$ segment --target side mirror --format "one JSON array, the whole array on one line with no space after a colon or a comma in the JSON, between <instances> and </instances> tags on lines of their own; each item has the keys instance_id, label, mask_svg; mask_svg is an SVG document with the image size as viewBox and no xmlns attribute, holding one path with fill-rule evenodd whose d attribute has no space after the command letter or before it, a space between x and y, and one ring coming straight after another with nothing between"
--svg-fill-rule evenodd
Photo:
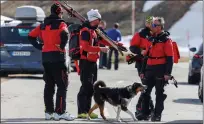
<instances>
[{"instance_id":1,"label":"side mirror","mask_svg":"<svg viewBox=\"0 0 204 124\"><path fill-rule=\"evenodd\" d=\"M193 47L189 49L191 52L196 52L196 48L194 47Z\"/></svg>"}]
</instances>

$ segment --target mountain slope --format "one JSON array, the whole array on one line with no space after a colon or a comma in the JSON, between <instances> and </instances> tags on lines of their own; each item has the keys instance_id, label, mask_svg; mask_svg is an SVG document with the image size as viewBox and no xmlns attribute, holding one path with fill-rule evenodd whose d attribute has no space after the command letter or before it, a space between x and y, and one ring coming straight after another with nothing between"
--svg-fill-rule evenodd
<instances>
[{"instance_id":1,"label":"mountain slope","mask_svg":"<svg viewBox=\"0 0 204 124\"><path fill-rule=\"evenodd\" d=\"M107 21L107 28L108 28L112 27L115 22L119 22L120 24L120 28L123 35L126 35L131 34L131 8L132 10L131 6L132 2L130 1L94 1L88 0L90 1L69 1L70 5L84 16L86 17L86 12L91 9L97 9L99 10L101 14L103 19ZM143 26L145 17L149 15L163 16L168 20L166 26L165 26L167 31L176 21L177 21L184 15L186 11L188 11L191 5L196 2L196 0L186 1L168 1L162 2L147 11L144 12L142 11L145 4L145 0L143 1L136 1L136 30L137 30ZM1 14L12 18L14 17L16 7L24 5L33 5L41 7L46 13L46 15L49 15L50 7L53 3L52 1L6 1L8 2L1 3ZM70 19L69 20L67 16L64 16L66 21L77 21L74 19ZM181 12L178 8L184 8Z\"/></svg>"}]
</instances>

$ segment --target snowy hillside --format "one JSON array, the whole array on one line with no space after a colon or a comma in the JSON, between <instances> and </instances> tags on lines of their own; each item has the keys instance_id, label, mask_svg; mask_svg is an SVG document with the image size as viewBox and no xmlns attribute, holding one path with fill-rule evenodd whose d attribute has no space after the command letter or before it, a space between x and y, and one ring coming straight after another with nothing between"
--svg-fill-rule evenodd
<instances>
[{"instance_id":1,"label":"snowy hillside","mask_svg":"<svg viewBox=\"0 0 204 124\"><path fill-rule=\"evenodd\" d=\"M162 2L164 1L162 0L160 1L148 1L144 4L143 11L144 12L148 11L148 10L157 5L161 3Z\"/></svg>"},{"instance_id":2,"label":"snowy hillside","mask_svg":"<svg viewBox=\"0 0 204 124\"><path fill-rule=\"evenodd\" d=\"M187 38L189 34L189 38L190 46L193 47L197 47L201 44L202 40L202 36L203 26L202 21L203 23L203 14L202 9L203 5L203 1L199 1L197 2L191 6L190 10L186 13L184 17L182 18L176 23L172 26L170 30L169 30L171 34L179 44L181 46L186 47L188 45L188 41Z\"/></svg>"},{"instance_id":3,"label":"snowy hillside","mask_svg":"<svg viewBox=\"0 0 204 124\"><path fill-rule=\"evenodd\" d=\"M177 22L175 23L169 31L171 34L171 38L177 42L179 46L179 51L181 52L182 56L188 56L188 50L189 52L188 45L188 35L189 37L190 47L196 47L198 48L202 41L202 36L203 26L202 21L203 23L203 16L202 7L203 1L199 1L197 2L191 6L190 10ZM163 1L147 1L144 6L143 12L144 11L146 11L150 9L154 6L158 4ZM129 41L131 40L132 36L130 35L128 36L124 36L122 41L125 45L125 46L129 47ZM168 23L168 21L165 22Z\"/></svg>"}]
</instances>

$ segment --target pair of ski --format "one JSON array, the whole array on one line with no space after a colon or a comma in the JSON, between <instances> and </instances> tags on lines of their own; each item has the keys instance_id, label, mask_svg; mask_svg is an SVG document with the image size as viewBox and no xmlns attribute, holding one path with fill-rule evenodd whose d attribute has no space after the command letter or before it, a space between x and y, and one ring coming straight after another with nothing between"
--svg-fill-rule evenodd
<instances>
[{"instance_id":1,"label":"pair of ski","mask_svg":"<svg viewBox=\"0 0 204 124\"><path fill-rule=\"evenodd\" d=\"M54 2L60 4L64 10L68 13L70 17L75 17L79 19L83 24L87 19L80 14L70 6L69 5L67 2L68 1L62 1L54 0ZM105 40L113 47L117 50L119 51L122 56L124 55L122 51L128 52L126 51L128 51L124 46L120 46L114 41L105 34L98 28L95 30L97 34Z\"/></svg>"}]
</instances>

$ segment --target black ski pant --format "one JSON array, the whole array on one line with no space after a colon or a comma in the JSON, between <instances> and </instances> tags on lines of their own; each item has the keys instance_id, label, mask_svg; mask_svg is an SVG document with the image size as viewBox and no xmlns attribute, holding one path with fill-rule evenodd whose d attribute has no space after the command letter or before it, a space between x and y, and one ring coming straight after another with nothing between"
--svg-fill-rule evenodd
<instances>
[{"instance_id":1,"label":"black ski pant","mask_svg":"<svg viewBox=\"0 0 204 124\"><path fill-rule=\"evenodd\" d=\"M136 106L136 111L139 111L137 110L141 111L142 110L142 106L144 99L144 92L142 92L138 100L138 102ZM144 62L136 62L135 68L136 67L138 72L138 76L139 75L141 71L143 63ZM150 104L149 109L150 107L149 114L147 115L151 114L151 112L154 108L153 102L151 98L151 95L150 97ZM141 79L142 84L145 85L146 85L145 82L145 80Z\"/></svg>"},{"instance_id":2,"label":"black ski pant","mask_svg":"<svg viewBox=\"0 0 204 124\"><path fill-rule=\"evenodd\" d=\"M51 113L55 112L59 114L61 114L65 113L66 109L66 99L68 83L69 83L68 79L67 68L64 62L56 62L52 63L46 62L44 64L43 62L44 69L44 73L43 78L45 82L44 93L44 97L45 109L46 107L45 112ZM56 103L55 110L54 109L54 103L53 99L55 91L55 85L57 85Z\"/></svg>"},{"instance_id":3,"label":"black ski pant","mask_svg":"<svg viewBox=\"0 0 204 124\"><path fill-rule=\"evenodd\" d=\"M89 112L87 111L89 111L91 107L91 103L94 90L93 92L93 85L94 83L97 79L97 66L96 62L92 62L85 60L80 60L80 79L82 84L80 88L79 92L77 96L78 113L78 114L87 113Z\"/></svg>"},{"instance_id":4,"label":"black ski pant","mask_svg":"<svg viewBox=\"0 0 204 124\"><path fill-rule=\"evenodd\" d=\"M107 53L100 52L99 64L99 68L107 67Z\"/></svg>"},{"instance_id":5,"label":"black ski pant","mask_svg":"<svg viewBox=\"0 0 204 124\"><path fill-rule=\"evenodd\" d=\"M145 79L146 77L145 84L147 85L147 89L146 89L144 94L143 95L144 99L144 103L142 105L142 112L144 115L148 115L149 113L149 107L151 96L151 92L154 86L155 86L156 92L156 100L154 114L159 115L161 115L164 108L164 101L168 95L164 94L164 87L166 83L164 79L164 68L166 67L159 66L157 67L149 70L147 66L147 68L145 74Z\"/></svg>"},{"instance_id":6,"label":"black ski pant","mask_svg":"<svg viewBox=\"0 0 204 124\"><path fill-rule=\"evenodd\" d=\"M111 66L112 62L111 64L112 60L112 55L114 51L115 58L114 65L114 69L117 70L118 69L119 59L119 55L118 51L114 48L110 47L110 49L108 57L107 69L111 69Z\"/></svg>"}]
</instances>

